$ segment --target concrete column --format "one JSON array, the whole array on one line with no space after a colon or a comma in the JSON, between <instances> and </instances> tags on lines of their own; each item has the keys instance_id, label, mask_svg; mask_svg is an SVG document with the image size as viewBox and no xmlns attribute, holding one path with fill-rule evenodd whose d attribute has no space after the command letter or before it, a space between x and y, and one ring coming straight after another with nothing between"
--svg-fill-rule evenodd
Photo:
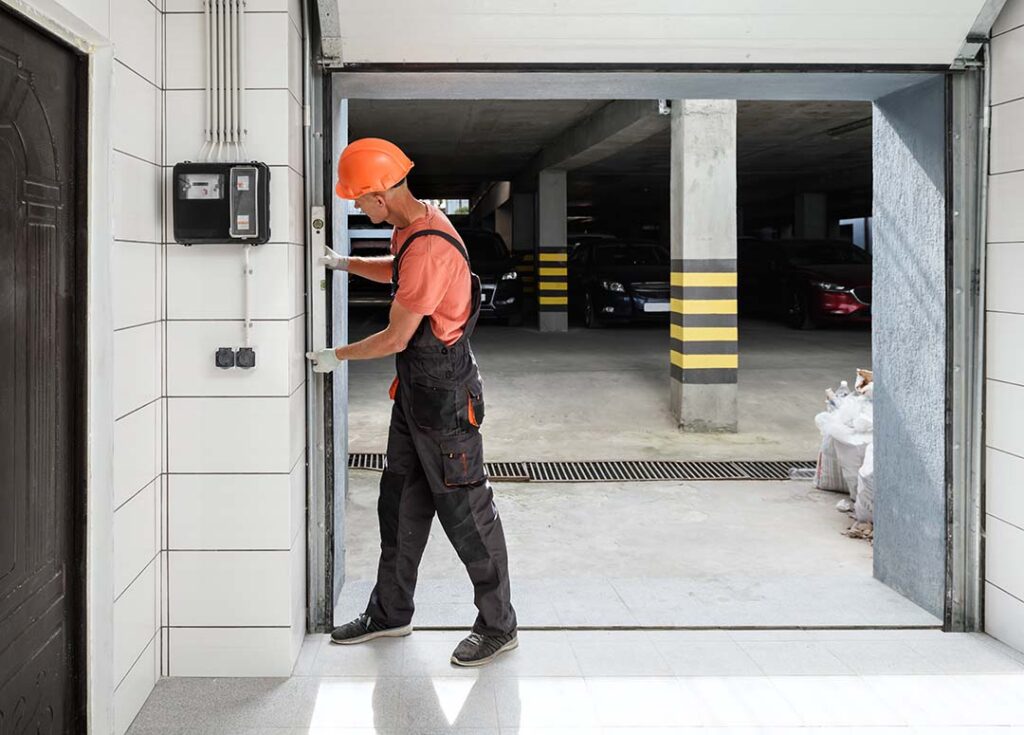
<instances>
[{"instance_id":1,"label":"concrete column","mask_svg":"<svg viewBox=\"0 0 1024 735\"><path fill-rule=\"evenodd\" d=\"M673 412L682 430L701 432L736 432L737 423L738 338L736 288L736 214L736 102L732 100L678 100L672 102L670 224L671 256L671 402Z\"/></svg>"},{"instance_id":2,"label":"concrete column","mask_svg":"<svg viewBox=\"0 0 1024 735\"><path fill-rule=\"evenodd\" d=\"M823 193L802 193L795 196L794 213L794 237L798 238L817 239L825 238L828 234L827 213L827 196Z\"/></svg>"},{"instance_id":3,"label":"concrete column","mask_svg":"<svg viewBox=\"0 0 1024 735\"><path fill-rule=\"evenodd\" d=\"M536 192L514 193L512 199L512 235L511 244L517 268L522 284L523 298L531 313L536 302L536 283L535 258L537 227L536 218L537 196Z\"/></svg>"},{"instance_id":4,"label":"concrete column","mask_svg":"<svg viewBox=\"0 0 1024 735\"><path fill-rule=\"evenodd\" d=\"M538 236L537 259L539 327L540 331L568 331L567 251L567 198L566 171L561 169L545 169L538 174Z\"/></svg>"}]
</instances>

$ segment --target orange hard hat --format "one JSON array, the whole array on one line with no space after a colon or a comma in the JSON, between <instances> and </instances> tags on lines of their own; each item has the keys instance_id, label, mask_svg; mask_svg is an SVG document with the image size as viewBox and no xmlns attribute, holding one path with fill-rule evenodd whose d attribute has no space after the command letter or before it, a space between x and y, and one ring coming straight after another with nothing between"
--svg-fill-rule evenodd
<instances>
[{"instance_id":1,"label":"orange hard hat","mask_svg":"<svg viewBox=\"0 0 1024 735\"><path fill-rule=\"evenodd\" d=\"M352 142L341 153L338 163L338 174L335 192L341 198L354 200L368 193L387 190L402 181L415 164L395 145L387 140L376 138L364 138Z\"/></svg>"}]
</instances>

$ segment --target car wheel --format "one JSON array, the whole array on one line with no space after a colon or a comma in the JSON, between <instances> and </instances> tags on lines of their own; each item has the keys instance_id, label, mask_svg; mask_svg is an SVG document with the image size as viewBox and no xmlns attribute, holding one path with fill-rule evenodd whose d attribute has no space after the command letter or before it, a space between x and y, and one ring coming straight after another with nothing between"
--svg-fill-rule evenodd
<instances>
[{"instance_id":1,"label":"car wheel","mask_svg":"<svg viewBox=\"0 0 1024 735\"><path fill-rule=\"evenodd\" d=\"M806 330L815 329L817 325L814 320L810 310L806 294L798 292L794 292L792 302L788 316L788 323L793 329Z\"/></svg>"},{"instance_id":2,"label":"car wheel","mask_svg":"<svg viewBox=\"0 0 1024 735\"><path fill-rule=\"evenodd\" d=\"M588 292L585 297L584 312L584 321L587 328L592 329L600 328L603 326L597 314L591 295Z\"/></svg>"}]
</instances>

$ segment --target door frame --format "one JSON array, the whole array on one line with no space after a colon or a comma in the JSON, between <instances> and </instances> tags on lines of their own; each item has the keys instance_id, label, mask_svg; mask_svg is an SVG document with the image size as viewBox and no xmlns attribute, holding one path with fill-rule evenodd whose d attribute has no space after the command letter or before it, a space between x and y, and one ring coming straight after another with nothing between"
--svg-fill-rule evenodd
<instances>
[{"instance_id":1,"label":"door frame","mask_svg":"<svg viewBox=\"0 0 1024 735\"><path fill-rule=\"evenodd\" d=\"M82 464L80 510L85 524L82 536L84 579L82 584L83 624L80 633L84 638L81 705L87 732L106 733L114 730L113 698L114 692L113 627L114 575L113 552L113 497L114 397L112 367L113 343L112 280L111 260L113 183L109 165L113 154L111 132L114 51L111 40L54 0L1 0L9 10L76 51L82 58L80 125L78 133L87 143L79 148L79 207L78 286L83 289L78 337L80 366L85 379L79 399L82 411L78 421L85 438L79 453Z\"/></svg>"},{"instance_id":2,"label":"door frame","mask_svg":"<svg viewBox=\"0 0 1024 735\"><path fill-rule=\"evenodd\" d=\"M984 255L977 238L985 220L977 183L963 183L961 176L975 177L987 130L964 113L977 91L961 70L942 67L791 66L787 68L755 67L701 68L690 65L653 65L638 69L592 65L548 65L510 69L503 65L417 64L346 65L328 70L332 82L330 104L325 106L328 119L350 99L510 99L657 98L695 97L758 99L846 99L872 101L940 74L946 78L947 182L946 211L946 318L945 473L946 578L943 615L944 629L952 631L983 631L983 566L981 516L983 459L980 411L982 407L984 335L968 345L957 334L983 317L980 288L961 288L983 271ZM334 238L335 248L348 244L344 232ZM799 94L793 86L803 84L810 92ZM954 209L965 215L954 225ZM960 367L958 381L952 379L954 365ZM344 473L348 464L335 461L335 466Z\"/></svg>"},{"instance_id":3,"label":"door frame","mask_svg":"<svg viewBox=\"0 0 1024 735\"><path fill-rule=\"evenodd\" d=\"M69 635L74 650L67 663L72 669L69 693L74 699L72 710L76 727L88 726L90 684L89 679L89 634L91 630L88 612L90 569L88 535L89 402L89 301L90 295L88 266L90 211L89 187L92 155L89 144L89 126L92 80L90 59L73 33L43 19L23 6L5 4L4 9L14 20L54 41L75 57L74 82L75 105L74 118L75 160L71 162L76 197L72 203L75 233L69 258L74 270L74 298L72 362L76 379L72 397L74 447L71 453L72 490L67 507L67 517L72 526L72 537L68 555L75 561L67 569L71 582L67 596L71 612Z\"/></svg>"}]
</instances>

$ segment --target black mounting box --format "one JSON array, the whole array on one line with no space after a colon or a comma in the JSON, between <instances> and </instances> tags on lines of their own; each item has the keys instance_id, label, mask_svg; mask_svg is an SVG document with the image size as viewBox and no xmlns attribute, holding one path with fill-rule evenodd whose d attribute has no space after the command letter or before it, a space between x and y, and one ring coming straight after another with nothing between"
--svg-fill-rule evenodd
<instances>
[{"instance_id":1,"label":"black mounting box","mask_svg":"<svg viewBox=\"0 0 1024 735\"><path fill-rule=\"evenodd\" d=\"M172 176L172 193L173 231L175 241L184 244L240 243L254 245L266 243L270 238L270 168L263 162L186 162L174 164Z\"/></svg>"}]
</instances>

